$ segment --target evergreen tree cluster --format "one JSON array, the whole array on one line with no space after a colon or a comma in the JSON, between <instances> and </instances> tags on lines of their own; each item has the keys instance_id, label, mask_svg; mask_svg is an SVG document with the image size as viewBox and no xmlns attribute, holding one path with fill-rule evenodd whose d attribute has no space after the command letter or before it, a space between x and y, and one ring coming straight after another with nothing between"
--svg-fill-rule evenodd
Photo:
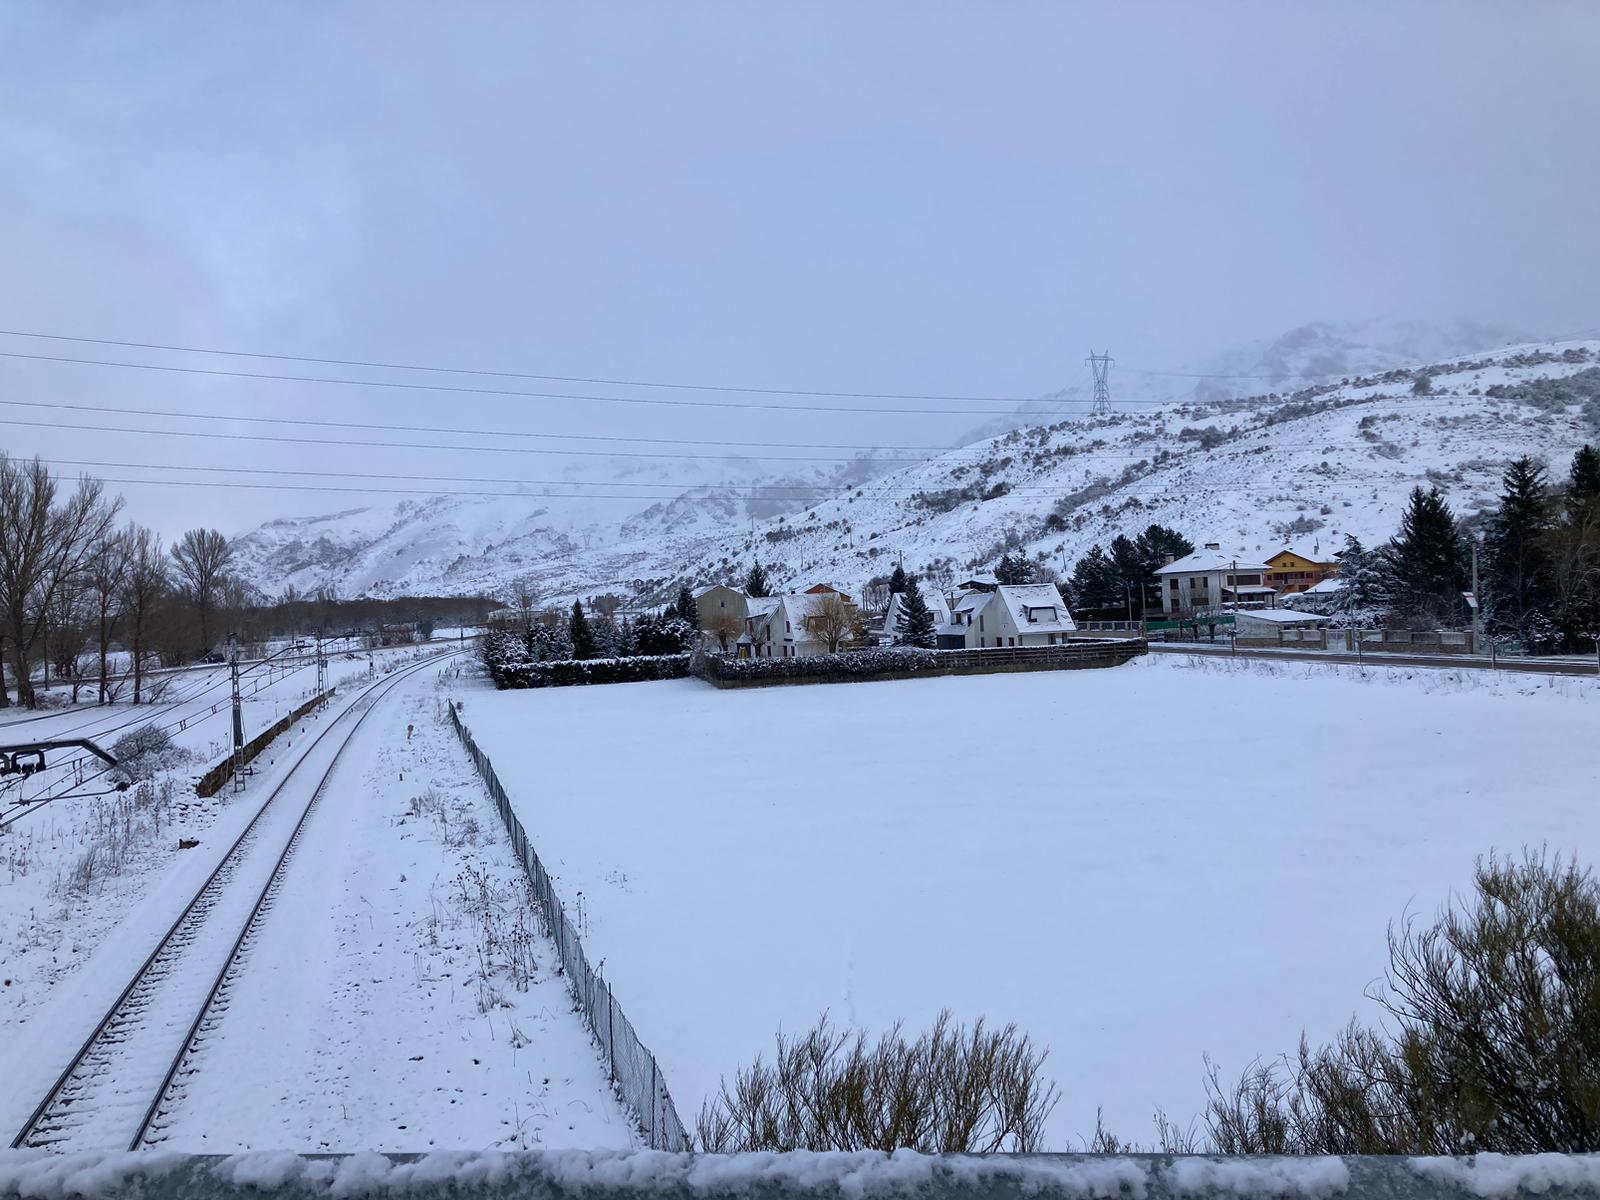
<instances>
[{"instance_id":1,"label":"evergreen tree cluster","mask_svg":"<svg viewBox=\"0 0 1600 1200\"><path fill-rule=\"evenodd\" d=\"M1034 564L1021 554L1014 556L1007 552L1001 558L994 571L996 582L1002 585L1025 585L1035 582L1036 572Z\"/></svg>"},{"instance_id":2,"label":"evergreen tree cluster","mask_svg":"<svg viewBox=\"0 0 1600 1200\"><path fill-rule=\"evenodd\" d=\"M1195 550L1194 544L1176 529L1152 524L1133 538L1121 534L1111 542L1109 552L1095 544L1078 562L1066 587L1069 603L1076 611L1123 609L1131 598L1136 614L1144 615L1146 589L1156 570L1170 559L1182 558Z\"/></svg>"},{"instance_id":3,"label":"evergreen tree cluster","mask_svg":"<svg viewBox=\"0 0 1600 1200\"><path fill-rule=\"evenodd\" d=\"M919 588L913 580L899 595L900 615L898 632L895 641L895 646L925 649L936 649L937 642L935 618Z\"/></svg>"},{"instance_id":4,"label":"evergreen tree cluster","mask_svg":"<svg viewBox=\"0 0 1600 1200\"><path fill-rule=\"evenodd\" d=\"M1503 476L1499 504L1484 523L1479 566L1479 602L1485 632L1533 653L1591 649L1600 632L1600 453L1586 445L1575 454L1566 479L1552 486L1545 466L1526 455L1510 463ZM1439 490L1418 488L1411 493L1397 533L1385 546L1369 549L1349 537L1340 556L1340 588L1334 609L1353 623L1390 623L1418 628L1463 625L1470 616L1462 594L1471 583L1471 543Z\"/></svg>"}]
</instances>

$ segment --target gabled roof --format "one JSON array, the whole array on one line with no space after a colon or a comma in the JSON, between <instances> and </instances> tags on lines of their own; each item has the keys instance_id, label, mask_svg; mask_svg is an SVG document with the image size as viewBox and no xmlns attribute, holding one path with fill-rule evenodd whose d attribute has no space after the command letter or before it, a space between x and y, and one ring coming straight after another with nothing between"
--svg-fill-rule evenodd
<instances>
[{"instance_id":1,"label":"gabled roof","mask_svg":"<svg viewBox=\"0 0 1600 1200\"><path fill-rule=\"evenodd\" d=\"M919 589L936 625L941 627L950 623L950 610L944 597L936 589L922 584ZM886 636L893 636L898 633L901 616L901 599L898 593L891 594L884 621L883 631Z\"/></svg>"},{"instance_id":2,"label":"gabled roof","mask_svg":"<svg viewBox=\"0 0 1600 1200\"><path fill-rule=\"evenodd\" d=\"M1269 557L1268 561L1281 555L1288 554L1314 564L1321 565L1333 565L1337 562L1331 550L1326 552L1316 551L1303 546L1290 545L1277 550Z\"/></svg>"},{"instance_id":3,"label":"gabled roof","mask_svg":"<svg viewBox=\"0 0 1600 1200\"><path fill-rule=\"evenodd\" d=\"M709 593L721 589L731 591L740 595L744 594L741 589L725 584L713 584L699 588L692 593L697 600L703 597Z\"/></svg>"},{"instance_id":4,"label":"gabled roof","mask_svg":"<svg viewBox=\"0 0 1600 1200\"><path fill-rule=\"evenodd\" d=\"M987 591L968 591L957 596L955 605L951 608L952 613L961 612L967 612L975 616L994 599L996 593Z\"/></svg>"},{"instance_id":5,"label":"gabled roof","mask_svg":"<svg viewBox=\"0 0 1600 1200\"><path fill-rule=\"evenodd\" d=\"M1034 633L1071 632L1076 629L1065 602L1054 584L1000 585L994 595L1005 609L1011 613L1019 630ZM1030 610L1037 610L1052 609L1055 617L1029 622L1028 615Z\"/></svg>"},{"instance_id":6,"label":"gabled roof","mask_svg":"<svg viewBox=\"0 0 1600 1200\"><path fill-rule=\"evenodd\" d=\"M1264 572L1269 569L1266 564L1257 561L1250 555L1224 550L1215 550L1203 548L1157 569L1156 575L1199 574L1218 571L1233 572L1236 566L1238 571Z\"/></svg>"}]
</instances>

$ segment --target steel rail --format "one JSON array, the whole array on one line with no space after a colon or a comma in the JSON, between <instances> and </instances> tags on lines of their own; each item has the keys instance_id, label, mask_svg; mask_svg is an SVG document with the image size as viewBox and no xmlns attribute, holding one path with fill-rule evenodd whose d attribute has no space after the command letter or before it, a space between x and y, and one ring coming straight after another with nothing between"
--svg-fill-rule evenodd
<instances>
[{"instance_id":1,"label":"steel rail","mask_svg":"<svg viewBox=\"0 0 1600 1200\"><path fill-rule=\"evenodd\" d=\"M262 804L136 971L12 1140L9 1147L17 1149L29 1146L45 1126L47 1118L78 1076L86 1060L97 1047L110 1043L109 1034L117 1026L137 988L151 978L152 971L165 954L179 947L180 935L197 919L202 919L221 893L222 888L243 860L242 848L286 788L297 779L297 773L320 744L363 702L373 699L349 733L335 756L336 760L381 696L413 672L462 652L458 651L419 661L373 683L317 735ZM190 1044L186 1038L174 1062L181 1061ZM149 1118L132 1144L137 1145ZM310 803L321 793L320 783ZM305 818L294 829L297 834Z\"/></svg>"}]
</instances>

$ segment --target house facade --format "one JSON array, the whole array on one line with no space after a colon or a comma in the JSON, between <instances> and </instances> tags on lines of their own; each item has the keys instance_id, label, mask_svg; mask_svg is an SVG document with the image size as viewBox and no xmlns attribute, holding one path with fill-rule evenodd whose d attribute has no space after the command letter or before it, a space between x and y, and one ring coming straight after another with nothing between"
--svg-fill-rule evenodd
<instances>
[{"instance_id":1,"label":"house facade","mask_svg":"<svg viewBox=\"0 0 1600 1200\"><path fill-rule=\"evenodd\" d=\"M749 612L745 622L745 632L738 640L734 651L741 657L772 658L808 657L829 652L828 641L820 629L819 605L828 597L838 597L854 615L855 606L846 595L830 588L803 593L789 593L773 597L747 599Z\"/></svg>"},{"instance_id":2,"label":"house facade","mask_svg":"<svg viewBox=\"0 0 1600 1200\"><path fill-rule=\"evenodd\" d=\"M974 590L960 593L951 611L950 622L938 628L938 645L942 649L1012 648L1064 644L1077 628L1060 594L1053 584L998 585L991 591Z\"/></svg>"},{"instance_id":3,"label":"house facade","mask_svg":"<svg viewBox=\"0 0 1600 1200\"><path fill-rule=\"evenodd\" d=\"M892 645L903 632L904 615L900 593L891 593L880 638L882 644ZM936 630L951 623L951 615L948 603L936 587L920 586L919 590L933 618Z\"/></svg>"},{"instance_id":4,"label":"house facade","mask_svg":"<svg viewBox=\"0 0 1600 1200\"><path fill-rule=\"evenodd\" d=\"M1218 543L1208 543L1203 548L1160 568L1155 572L1161 595L1162 613L1175 616L1203 613L1239 606L1272 607L1277 591L1267 582L1268 566L1247 554L1224 550Z\"/></svg>"},{"instance_id":5,"label":"house facade","mask_svg":"<svg viewBox=\"0 0 1600 1200\"><path fill-rule=\"evenodd\" d=\"M1339 564L1331 554L1322 553L1318 547L1311 548L1287 547L1268 557L1265 563L1268 569L1266 582L1281 595L1308 591L1337 572Z\"/></svg>"}]
</instances>

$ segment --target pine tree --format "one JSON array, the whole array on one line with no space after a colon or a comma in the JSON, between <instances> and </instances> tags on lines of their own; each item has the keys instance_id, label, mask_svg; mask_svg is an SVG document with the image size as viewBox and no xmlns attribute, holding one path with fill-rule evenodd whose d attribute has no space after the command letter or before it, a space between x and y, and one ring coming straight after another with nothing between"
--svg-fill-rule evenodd
<instances>
[{"instance_id":1,"label":"pine tree","mask_svg":"<svg viewBox=\"0 0 1600 1200\"><path fill-rule=\"evenodd\" d=\"M895 645L927 649L933 649L937 646L936 625L933 614L919 588L913 586L899 594L900 614L899 631Z\"/></svg>"},{"instance_id":2,"label":"pine tree","mask_svg":"<svg viewBox=\"0 0 1600 1200\"><path fill-rule=\"evenodd\" d=\"M1489 612L1491 632L1517 635L1532 649L1548 649L1556 631L1551 611L1554 590L1547 540L1553 525L1543 466L1527 456L1515 460L1504 474L1500 508L1489 521L1485 541L1485 561L1482 583Z\"/></svg>"},{"instance_id":3,"label":"pine tree","mask_svg":"<svg viewBox=\"0 0 1600 1200\"><path fill-rule=\"evenodd\" d=\"M1025 585L1033 582L1035 577L1034 565L1021 555L1014 557L1007 552L997 565L994 572L997 583L1004 585Z\"/></svg>"},{"instance_id":4,"label":"pine tree","mask_svg":"<svg viewBox=\"0 0 1600 1200\"><path fill-rule=\"evenodd\" d=\"M1075 565L1069 584L1071 607L1078 610L1099 610L1120 607L1125 603L1126 595L1115 565L1097 543Z\"/></svg>"},{"instance_id":5,"label":"pine tree","mask_svg":"<svg viewBox=\"0 0 1600 1200\"><path fill-rule=\"evenodd\" d=\"M699 625L699 616L696 602L686 583L680 589L676 598L675 609L676 615L696 629Z\"/></svg>"},{"instance_id":6,"label":"pine tree","mask_svg":"<svg viewBox=\"0 0 1600 1200\"><path fill-rule=\"evenodd\" d=\"M910 586L907 575L902 565L897 563L889 582L889 590L891 594L905 594Z\"/></svg>"},{"instance_id":7,"label":"pine tree","mask_svg":"<svg viewBox=\"0 0 1600 1200\"><path fill-rule=\"evenodd\" d=\"M1582 504L1600 500L1600 454L1593 446L1585 444L1574 456L1571 467L1570 480L1571 497Z\"/></svg>"},{"instance_id":8,"label":"pine tree","mask_svg":"<svg viewBox=\"0 0 1600 1200\"><path fill-rule=\"evenodd\" d=\"M1375 619L1380 611L1389 607L1395 589L1389 558L1383 549L1367 550L1356 537L1347 535L1344 548L1340 553L1338 577L1342 584L1336 595L1333 608L1361 625Z\"/></svg>"},{"instance_id":9,"label":"pine tree","mask_svg":"<svg viewBox=\"0 0 1600 1200\"><path fill-rule=\"evenodd\" d=\"M765 597L769 595L769 586L766 573L757 559L753 564L745 580L744 590L749 597Z\"/></svg>"},{"instance_id":10,"label":"pine tree","mask_svg":"<svg viewBox=\"0 0 1600 1200\"><path fill-rule=\"evenodd\" d=\"M580 602L575 599L569 623L569 629L572 645L572 658L580 660L594 658L597 649L595 636L585 615Z\"/></svg>"},{"instance_id":11,"label":"pine tree","mask_svg":"<svg viewBox=\"0 0 1600 1200\"><path fill-rule=\"evenodd\" d=\"M1464 606L1461 595L1467 580L1467 554L1453 514L1437 488L1424 491L1420 486L1413 489L1398 532L1385 551L1396 589L1392 601L1395 614L1427 624L1456 623Z\"/></svg>"}]
</instances>

